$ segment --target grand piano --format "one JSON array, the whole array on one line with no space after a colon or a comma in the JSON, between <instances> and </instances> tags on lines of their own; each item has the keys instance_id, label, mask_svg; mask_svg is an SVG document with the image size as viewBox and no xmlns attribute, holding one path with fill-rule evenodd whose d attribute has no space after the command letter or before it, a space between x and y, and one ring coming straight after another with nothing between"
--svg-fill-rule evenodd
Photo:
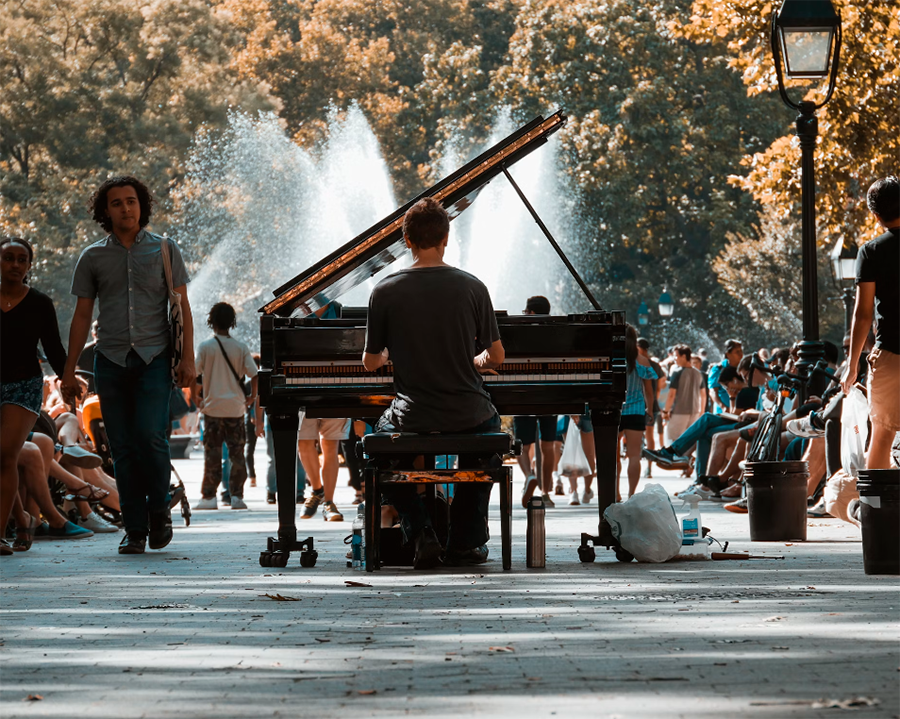
<instances>
[{"instance_id":1,"label":"grand piano","mask_svg":"<svg viewBox=\"0 0 900 719\"><path fill-rule=\"evenodd\" d=\"M298 414L303 409L308 417L376 418L394 398L391 363L375 372L367 372L361 363L366 327L365 308L343 308L339 319L320 319L315 313L408 253L401 230L403 215L419 199L430 196L442 202L452 220L473 203L481 190L492 180L504 175L584 292L593 310L564 316L511 316L499 311L497 319L507 358L496 376L485 376L486 387L501 415L582 414L589 410L593 422L597 462L597 494L600 519L597 535L583 532L578 552L581 561L594 561L596 546L613 547L619 557L622 553L603 518L603 510L615 500L617 429L625 392L625 312L603 310L509 173L509 167L547 142L550 136L564 126L567 117L560 111L546 118L539 116L273 292L275 297L261 308L261 366L259 374L259 396L273 430L278 509L278 537L269 537L267 550L261 553L260 565L284 567L292 551L300 551L301 566L313 566L316 558L312 537L298 542L295 506Z\"/></svg>"}]
</instances>

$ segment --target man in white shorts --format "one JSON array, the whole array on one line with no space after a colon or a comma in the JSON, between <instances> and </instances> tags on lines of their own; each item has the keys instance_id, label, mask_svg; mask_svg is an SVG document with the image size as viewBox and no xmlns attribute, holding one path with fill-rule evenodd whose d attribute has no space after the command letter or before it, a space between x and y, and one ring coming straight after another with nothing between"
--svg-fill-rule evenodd
<instances>
[{"instance_id":1,"label":"man in white shorts","mask_svg":"<svg viewBox=\"0 0 900 719\"><path fill-rule=\"evenodd\" d=\"M300 425L298 437L298 445L301 462L307 475L311 488L311 493L304 503L300 519L310 519L315 515L320 504L323 505L323 517L325 521L343 521L344 519L333 501L339 467L338 454L340 442L349 436L350 420L338 418L308 418L304 416ZM319 440L322 452L321 464L316 447L316 440Z\"/></svg>"}]
</instances>

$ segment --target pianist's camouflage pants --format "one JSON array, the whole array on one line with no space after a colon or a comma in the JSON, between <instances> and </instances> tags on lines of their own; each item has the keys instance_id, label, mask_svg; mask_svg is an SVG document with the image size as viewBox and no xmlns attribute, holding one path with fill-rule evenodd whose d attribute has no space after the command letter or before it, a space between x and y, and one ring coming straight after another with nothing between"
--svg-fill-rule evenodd
<instances>
[{"instance_id":1,"label":"pianist's camouflage pants","mask_svg":"<svg viewBox=\"0 0 900 719\"><path fill-rule=\"evenodd\" d=\"M217 489L222 477L222 445L227 445L231 467L229 482L229 492L232 497L242 497L244 484L247 477L246 463L244 454L245 440L245 421L243 417L233 418L224 418L204 416L204 473L201 490L203 498L215 498Z\"/></svg>"}]
</instances>

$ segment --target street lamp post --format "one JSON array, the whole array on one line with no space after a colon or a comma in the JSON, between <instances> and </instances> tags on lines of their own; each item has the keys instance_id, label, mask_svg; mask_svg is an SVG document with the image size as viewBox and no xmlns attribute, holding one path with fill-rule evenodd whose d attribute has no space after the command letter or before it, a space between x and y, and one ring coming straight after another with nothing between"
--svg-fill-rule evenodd
<instances>
[{"instance_id":1,"label":"street lamp post","mask_svg":"<svg viewBox=\"0 0 900 719\"><path fill-rule=\"evenodd\" d=\"M855 243L846 243L843 237L840 237L830 254L832 274L835 285L842 290L842 297L845 312L844 321L844 337L848 337L852 324L853 310L855 299L855 290L853 284L856 274L856 262L859 249Z\"/></svg>"},{"instance_id":2,"label":"street lamp post","mask_svg":"<svg viewBox=\"0 0 900 719\"><path fill-rule=\"evenodd\" d=\"M770 38L780 95L785 104L799 112L795 122L795 131L801 147L802 265L803 340L799 347L798 370L802 372L816 363L823 355L823 346L819 339L815 212L814 152L818 128L815 112L829 101L834 91L840 56L841 38L841 21L830 0L784 0L780 9L773 15ZM790 99L785 89L784 74L793 79L829 79L825 99L819 104L804 100L796 103Z\"/></svg>"},{"instance_id":3,"label":"street lamp post","mask_svg":"<svg viewBox=\"0 0 900 719\"><path fill-rule=\"evenodd\" d=\"M674 312L674 303L671 296L664 287L663 293L659 296L658 307L659 314L662 319L663 333L663 342L664 346L663 353L659 356L663 356L668 349L667 340L667 319L672 316Z\"/></svg>"}]
</instances>

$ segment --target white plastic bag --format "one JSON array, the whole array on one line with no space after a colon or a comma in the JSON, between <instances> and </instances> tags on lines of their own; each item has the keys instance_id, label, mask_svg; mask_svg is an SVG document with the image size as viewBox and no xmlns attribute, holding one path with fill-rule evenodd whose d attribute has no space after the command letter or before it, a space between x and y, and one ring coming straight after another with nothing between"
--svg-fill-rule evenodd
<instances>
[{"instance_id":1,"label":"white plastic bag","mask_svg":"<svg viewBox=\"0 0 900 719\"><path fill-rule=\"evenodd\" d=\"M659 484L647 484L644 489L624 502L610 505L604 512L604 517L610 525L613 536L617 538L623 549L630 553L640 562L649 562L658 563L667 561L679 553L682 545L682 535L674 509L668 494Z\"/></svg>"},{"instance_id":2,"label":"white plastic bag","mask_svg":"<svg viewBox=\"0 0 900 719\"><path fill-rule=\"evenodd\" d=\"M560 461L560 474L569 477L587 477L591 472L588 460L584 452L581 440L581 432L574 422L570 422L565 438L564 447Z\"/></svg>"},{"instance_id":3,"label":"white plastic bag","mask_svg":"<svg viewBox=\"0 0 900 719\"><path fill-rule=\"evenodd\" d=\"M843 401L841 419L841 461L844 472L853 477L858 477L858 470L865 467L865 449L868 432L868 404L865 396L857 387L853 387Z\"/></svg>"}]
</instances>

